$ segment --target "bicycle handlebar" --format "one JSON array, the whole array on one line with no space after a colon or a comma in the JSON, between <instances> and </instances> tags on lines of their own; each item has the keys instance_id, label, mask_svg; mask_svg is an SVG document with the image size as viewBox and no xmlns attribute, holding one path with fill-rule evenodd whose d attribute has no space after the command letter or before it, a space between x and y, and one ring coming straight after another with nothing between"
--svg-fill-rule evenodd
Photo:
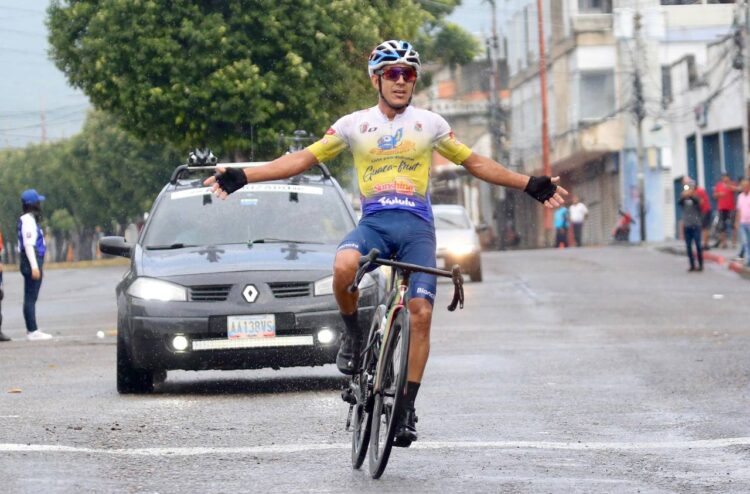
<instances>
[{"instance_id":1,"label":"bicycle handlebar","mask_svg":"<svg viewBox=\"0 0 750 494\"><path fill-rule=\"evenodd\" d=\"M454 293L452 301L447 308L449 311L453 311L458 307L463 309L464 302L463 279L460 266L455 264L450 271L380 258L378 258L380 252L376 249L372 249L368 254L360 257L359 263L359 267L356 273L354 281L348 289L349 293L354 293L358 290L358 286L367 270L372 263L398 268L404 271L413 272L421 272L443 277L451 278L454 285Z\"/></svg>"}]
</instances>

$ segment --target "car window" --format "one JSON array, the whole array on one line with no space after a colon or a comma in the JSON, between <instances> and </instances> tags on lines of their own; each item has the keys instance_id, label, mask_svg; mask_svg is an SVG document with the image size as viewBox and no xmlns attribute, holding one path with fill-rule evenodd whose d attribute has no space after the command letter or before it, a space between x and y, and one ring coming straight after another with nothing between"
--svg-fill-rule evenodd
<instances>
[{"instance_id":1,"label":"car window","mask_svg":"<svg viewBox=\"0 0 750 494\"><path fill-rule=\"evenodd\" d=\"M206 245L235 244L263 240L269 241L280 240L320 243L338 243L355 225L342 199L333 187L316 185L295 185L279 183L265 184L250 184L223 200L212 195L207 188L186 189L166 193L153 213L142 243L147 247L177 245Z\"/></svg>"},{"instance_id":2,"label":"car window","mask_svg":"<svg viewBox=\"0 0 750 494\"><path fill-rule=\"evenodd\" d=\"M466 229L471 228L471 225L467 215L463 211L457 210L448 211L446 210L435 210L434 213L435 223L436 229Z\"/></svg>"}]
</instances>

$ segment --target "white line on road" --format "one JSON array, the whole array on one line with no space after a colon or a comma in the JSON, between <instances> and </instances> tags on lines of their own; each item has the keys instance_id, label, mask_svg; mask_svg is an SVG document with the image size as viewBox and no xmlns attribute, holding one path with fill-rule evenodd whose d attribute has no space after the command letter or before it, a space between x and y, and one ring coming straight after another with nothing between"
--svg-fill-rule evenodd
<instances>
[{"instance_id":1,"label":"white line on road","mask_svg":"<svg viewBox=\"0 0 750 494\"><path fill-rule=\"evenodd\" d=\"M412 447L416 449L436 450L441 449L534 449L557 450L598 451L614 451L696 449L717 449L735 446L750 446L750 437L658 442L561 442L537 441L429 442L415 443ZM229 448L225 447L208 447L105 449L57 445L9 444L0 444L0 453L22 452L103 454L133 456L191 456L224 454L229 455L278 454L330 450L342 450L351 448L350 444L320 444L314 444L253 446Z\"/></svg>"}]
</instances>

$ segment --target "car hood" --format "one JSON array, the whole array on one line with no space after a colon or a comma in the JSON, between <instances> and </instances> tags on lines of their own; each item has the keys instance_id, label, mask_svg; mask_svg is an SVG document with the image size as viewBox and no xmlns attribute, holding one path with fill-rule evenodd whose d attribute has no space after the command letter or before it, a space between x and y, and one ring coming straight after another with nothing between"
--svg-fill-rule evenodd
<instances>
[{"instance_id":1,"label":"car hood","mask_svg":"<svg viewBox=\"0 0 750 494\"><path fill-rule=\"evenodd\" d=\"M336 245L300 244L273 243L275 244L255 244L251 247L239 244L195 247L170 250L152 250L140 249L140 275L152 277L245 271L249 270L266 271L305 270L331 270L336 249Z\"/></svg>"},{"instance_id":2,"label":"car hood","mask_svg":"<svg viewBox=\"0 0 750 494\"><path fill-rule=\"evenodd\" d=\"M438 249L448 248L449 246L470 244L473 245L477 245L477 239L475 231L472 229L436 229L436 244Z\"/></svg>"}]
</instances>

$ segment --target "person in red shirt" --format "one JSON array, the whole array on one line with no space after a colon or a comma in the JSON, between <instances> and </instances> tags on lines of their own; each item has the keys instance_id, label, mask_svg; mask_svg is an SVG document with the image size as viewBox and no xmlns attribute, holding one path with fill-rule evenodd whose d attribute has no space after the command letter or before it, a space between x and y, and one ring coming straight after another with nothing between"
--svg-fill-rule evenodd
<instances>
[{"instance_id":1,"label":"person in red shirt","mask_svg":"<svg viewBox=\"0 0 750 494\"><path fill-rule=\"evenodd\" d=\"M722 249L727 247L727 232L731 233L733 228L732 215L735 209L735 200L734 193L735 187L732 183L729 174L722 173L721 181L715 185L713 193L714 197L717 201L717 208L719 216L720 234L720 240L719 245Z\"/></svg>"}]
</instances>

